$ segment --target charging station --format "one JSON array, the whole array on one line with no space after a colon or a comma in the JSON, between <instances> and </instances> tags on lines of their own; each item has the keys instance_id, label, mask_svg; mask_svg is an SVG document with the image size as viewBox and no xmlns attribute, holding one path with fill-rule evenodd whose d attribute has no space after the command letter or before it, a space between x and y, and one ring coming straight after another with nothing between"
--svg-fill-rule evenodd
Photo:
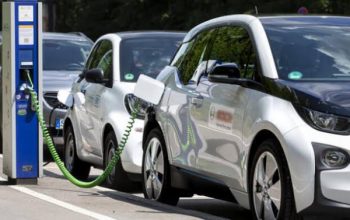
<instances>
[{"instance_id":1,"label":"charging station","mask_svg":"<svg viewBox=\"0 0 350 220\"><path fill-rule=\"evenodd\" d=\"M43 149L42 136L34 109L31 103L30 94L26 91L29 85L28 73L33 81L34 89L38 95L40 104L42 104L42 4L36 0L23 0L17 1L3 2L3 8L2 12L3 20L2 32L3 36L2 59L2 95L3 107L2 111L3 151L3 173L8 176L8 180L10 184L36 184L38 178L42 176Z\"/></svg>"}]
</instances>

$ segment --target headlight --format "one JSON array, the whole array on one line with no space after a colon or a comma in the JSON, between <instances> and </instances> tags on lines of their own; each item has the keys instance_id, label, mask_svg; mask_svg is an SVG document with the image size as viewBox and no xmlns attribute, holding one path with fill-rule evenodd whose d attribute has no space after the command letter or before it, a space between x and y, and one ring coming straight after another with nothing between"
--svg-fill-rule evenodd
<instances>
[{"instance_id":1,"label":"headlight","mask_svg":"<svg viewBox=\"0 0 350 220\"><path fill-rule=\"evenodd\" d=\"M311 126L318 130L320 130L326 132L344 135L349 135L350 133L350 119L345 117L338 116L331 114L324 113L306 108L300 108L299 111L303 119Z\"/></svg>"},{"instance_id":2,"label":"headlight","mask_svg":"<svg viewBox=\"0 0 350 220\"><path fill-rule=\"evenodd\" d=\"M138 110L137 118L142 119L146 118L145 117L145 114L147 109L151 104L140 99L135 96L136 95L131 94L127 94L125 97L125 104L127 111L128 111L130 115L131 113L136 111L136 104L139 103L140 107L139 112Z\"/></svg>"}]
</instances>

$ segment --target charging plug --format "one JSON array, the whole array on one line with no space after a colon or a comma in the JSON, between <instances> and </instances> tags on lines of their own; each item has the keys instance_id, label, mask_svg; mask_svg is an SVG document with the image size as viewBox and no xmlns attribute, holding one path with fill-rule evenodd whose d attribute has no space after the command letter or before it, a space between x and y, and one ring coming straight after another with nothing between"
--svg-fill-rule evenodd
<instances>
[{"instance_id":1,"label":"charging plug","mask_svg":"<svg viewBox=\"0 0 350 220\"><path fill-rule=\"evenodd\" d=\"M135 96L155 105L158 105L164 92L165 88L165 86L163 82L157 80L142 74L141 73L135 87L134 94Z\"/></svg>"}]
</instances>

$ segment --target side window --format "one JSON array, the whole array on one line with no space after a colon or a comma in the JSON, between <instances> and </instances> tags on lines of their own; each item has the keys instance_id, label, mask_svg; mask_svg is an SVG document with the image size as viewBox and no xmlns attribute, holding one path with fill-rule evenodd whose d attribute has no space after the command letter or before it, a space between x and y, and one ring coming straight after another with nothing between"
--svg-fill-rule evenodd
<instances>
[{"instance_id":1,"label":"side window","mask_svg":"<svg viewBox=\"0 0 350 220\"><path fill-rule=\"evenodd\" d=\"M85 69L86 70L94 69L92 67L92 63L96 56L96 53L101 44L101 42L98 42L94 47L91 52L86 62Z\"/></svg>"},{"instance_id":2,"label":"side window","mask_svg":"<svg viewBox=\"0 0 350 220\"><path fill-rule=\"evenodd\" d=\"M89 59L87 65L88 70L98 68L102 69L104 74L104 78L107 79L112 80L113 66L113 47L112 43L108 40L103 40L94 50L91 57Z\"/></svg>"},{"instance_id":3,"label":"side window","mask_svg":"<svg viewBox=\"0 0 350 220\"><path fill-rule=\"evenodd\" d=\"M219 64L230 63L234 63L239 66L241 77L243 78L254 79L257 75L257 64L256 55L252 43L250 39L249 34L244 28L240 27L230 26L219 28L218 32L213 43L212 49L210 53L209 60L213 63L212 67ZM210 71L209 66L208 67L208 71Z\"/></svg>"},{"instance_id":4,"label":"side window","mask_svg":"<svg viewBox=\"0 0 350 220\"><path fill-rule=\"evenodd\" d=\"M113 53L112 49L111 49L106 52L106 53L101 59L97 66L97 68L102 69L104 74L104 79L112 79L113 69L113 62L112 64L113 58Z\"/></svg>"},{"instance_id":5,"label":"side window","mask_svg":"<svg viewBox=\"0 0 350 220\"><path fill-rule=\"evenodd\" d=\"M182 46L179 50L172 63L172 65L178 68L181 75L181 80L183 84L187 84L194 74L199 66L203 66L203 62L207 62L207 44L211 37L214 30L209 30L201 33L195 38L191 41L184 44Z\"/></svg>"}]
</instances>

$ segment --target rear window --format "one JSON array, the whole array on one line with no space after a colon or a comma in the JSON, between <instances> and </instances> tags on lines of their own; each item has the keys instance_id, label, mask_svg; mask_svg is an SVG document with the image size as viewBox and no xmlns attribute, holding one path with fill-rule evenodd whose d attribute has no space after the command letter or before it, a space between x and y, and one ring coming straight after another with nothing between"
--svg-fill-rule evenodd
<instances>
[{"instance_id":1,"label":"rear window","mask_svg":"<svg viewBox=\"0 0 350 220\"><path fill-rule=\"evenodd\" d=\"M144 74L149 76L155 79L159 73L170 61L176 51L178 46L181 44L182 38L154 38L152 39L128 39L122 41L120 50L121 52L120 65L121 81L128 82L136 82L140 74Z\"/></svg>"},{"instance_id":2,"label":"rear window","mask_svg":"<svg viewBox=\"0 0 350 220\"><path fill-rule=\"evenodd\" d=\"M91 42L84 41L56 40L43 39L43 70L48 71L79 71L83 70L85 63L92 46Z\"/></svg>"}]
</instances>

